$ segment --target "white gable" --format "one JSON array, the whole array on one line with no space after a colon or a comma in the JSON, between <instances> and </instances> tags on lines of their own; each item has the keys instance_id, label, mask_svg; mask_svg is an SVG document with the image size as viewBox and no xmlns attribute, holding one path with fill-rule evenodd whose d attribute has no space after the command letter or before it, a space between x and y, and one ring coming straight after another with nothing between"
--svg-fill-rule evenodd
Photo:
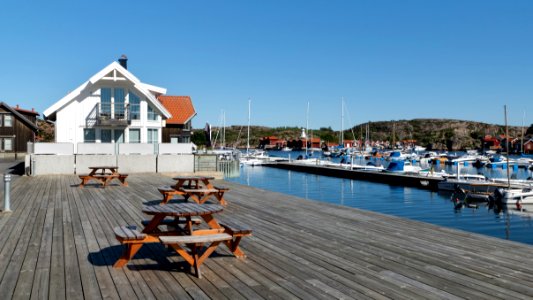
<instances>
[{"instance_id":1,"label":"white gable","mask_svg":"<svg viewBox=\"0 0 533 300\"><path fill-rule=\"evenodd\" d=\"M47 118L48 118L55 114L58 110L67 105L83 92L99 82L111 82L126 81L131 83L141 94L145 96L147 100L163 117L169 119L171 115L156 98L153 94L165 94L166 89L143 83L129 71L116 62L113 62L94 75L87 81L45 110L43 114Z\"/></svg>"}]
</instances>

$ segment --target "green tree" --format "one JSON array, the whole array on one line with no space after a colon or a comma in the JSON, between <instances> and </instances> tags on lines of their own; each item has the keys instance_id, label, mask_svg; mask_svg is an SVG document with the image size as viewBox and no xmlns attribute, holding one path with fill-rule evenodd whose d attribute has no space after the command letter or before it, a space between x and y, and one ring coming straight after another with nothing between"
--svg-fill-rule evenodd
<instances>
[{"instance_id":1,"label":"green tree","mask_svg":"<svg viewBox=\"0 0 533 300\"><path fill-rule=\"evenodd\" d=\"M204 147L206 144L207 138L206 140L205 132L202 130L195 130L192 135L191 138L191 142L200 147Z\"/></svg>"},{"instance_id":2,"label":"green tree","mask_svg":"<svg viewBox=\"0 0 533 300\"><path fill-rule=\"evenodd\" d=\"M533 125L532 123L528 129L527 128L526 134L529 135L533 135Z\"/></svg>"}]
</instances>

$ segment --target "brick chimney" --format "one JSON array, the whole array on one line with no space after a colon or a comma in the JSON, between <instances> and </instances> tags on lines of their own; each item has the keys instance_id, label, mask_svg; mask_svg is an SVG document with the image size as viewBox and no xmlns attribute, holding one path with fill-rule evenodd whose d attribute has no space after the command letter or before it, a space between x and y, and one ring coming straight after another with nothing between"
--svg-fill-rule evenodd
<instances>
[{"instance_id":1,"label":"brick chimney","mask_svg":"<svg viewBox=\"0 0 533 300\"><path fill-rule=\"evenodd\" d=\"M127 63L128 59L126 55L123 54L118 60L121 66L125 68L126 70L127 68Z\"/></svg>"}]
</instances>

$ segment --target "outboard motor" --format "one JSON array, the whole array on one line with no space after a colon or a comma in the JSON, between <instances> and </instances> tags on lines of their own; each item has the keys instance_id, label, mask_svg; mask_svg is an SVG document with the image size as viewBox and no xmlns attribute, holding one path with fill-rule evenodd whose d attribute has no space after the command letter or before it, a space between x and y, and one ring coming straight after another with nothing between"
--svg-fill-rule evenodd
<instances>
[{"instance_id":1,"label":"outboard motor","mask_svg":"<svg viewBox=\"0 0 533 300\"><path fill-rule=\"evenodd\" d=\"M503 190L502 188L498 188L494 191L493 196L493 198L495 202L501 204L503 199Z\"/></svg>"}]
</instances>

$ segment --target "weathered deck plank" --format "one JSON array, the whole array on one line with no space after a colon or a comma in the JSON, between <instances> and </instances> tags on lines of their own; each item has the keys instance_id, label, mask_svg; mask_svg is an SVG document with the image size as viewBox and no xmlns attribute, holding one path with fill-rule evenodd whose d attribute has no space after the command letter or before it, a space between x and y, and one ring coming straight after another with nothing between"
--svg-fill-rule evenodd
<instances>
[{"instance_id":1,"label":"weathered deck plank","mask_svg":"<svg viewBox=\"0 0 533 300\"><path fill-rule=\"evenodd\" d=\"M329 299L333 298L356 299L455 299L472 298L495 299L529 299L533 297L533 246L516 243L361 210L326 204L225 182L230 191L224 195L229 204L217 218L242 222L253 229L253 236L243 238L241 246L248 258L236 260L224 245L203 266L204 279L190 276L180 256L157 244L146 245L126 267L115 270L112 265L122 252L122 247L114 237L113 227L123 225L135 225L142 228L141 220L147 218L140 212L143 204L157 204L161 199L157 186L173 183L172 178L156 175L129 175L129 187L113 184L104 189L94 185L78 188L79 179L75 176L21 177L13 183L11 196L13 212L0 214L0 299L20 298L45 299L99 298L124 299L247 299Z\"/></svg>"}]
</instances>

